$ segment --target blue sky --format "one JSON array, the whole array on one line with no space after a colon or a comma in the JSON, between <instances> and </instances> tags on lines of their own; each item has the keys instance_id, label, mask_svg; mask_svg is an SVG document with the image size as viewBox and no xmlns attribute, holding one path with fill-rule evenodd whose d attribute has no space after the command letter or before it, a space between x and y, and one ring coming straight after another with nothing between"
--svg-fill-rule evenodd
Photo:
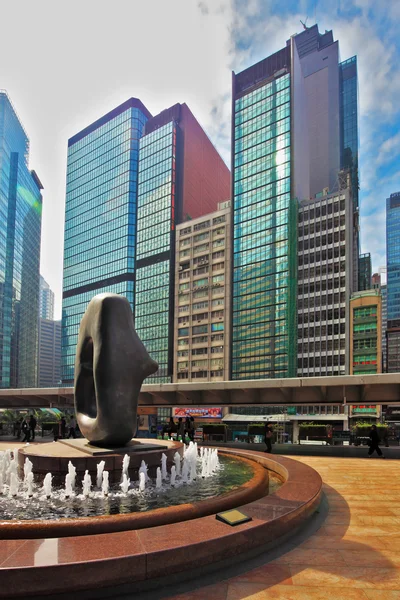
<instances>
[{"instance_id":1,"label":"blue sky","mask_svg":"<svg viewBox=\"0 0 400 600\"><path fill-rule=\"evenodd\" d=\"M400 1L344 0L265 1L251 0L247 2L236 0L234 4L234 25L231 30L232 44L232 65L234 70L240 70L282 47L291 34L302 31L300 19L308 25L318 23L320 31L332 28L335 39L339 40L341 61L357 54L359 77L360 192L362 252L371 252L374 271L386 263L385 235L385 200L391 192L400 191L400 70L400 38L398 34L400 23Z\"/></svg>"},{"instance_id":2,"label":"blue sky","mask_svg":"<svg viewBox=\"0 0 400 600\"><path fill-rule=\"evenodd\" d=\"M187 103L227 163L230 164L231 71L238 72L283 47L290 36L302 30L301 19L311 25L317 21L321 31L332 28L335 39L339 40L342 60L357 54L359 73L361 220L362 250L372 252L374 270L385 264L385 199L391 192L400 191L400 76L398 66L400 62L400 0L299 0L145 0L113 0L71 0L64 2L49 0L0 0L2 23L18 23L18 44L15 37L16 27L3 26L0 41L0 88L7 90L31 140L30 166L36 170L44 186L41 262L41 272L56 294L56 317L61 316L64 213L67 139L131 96L140 98L153 115L179 101Z\"/></svg>"}]
</instances>

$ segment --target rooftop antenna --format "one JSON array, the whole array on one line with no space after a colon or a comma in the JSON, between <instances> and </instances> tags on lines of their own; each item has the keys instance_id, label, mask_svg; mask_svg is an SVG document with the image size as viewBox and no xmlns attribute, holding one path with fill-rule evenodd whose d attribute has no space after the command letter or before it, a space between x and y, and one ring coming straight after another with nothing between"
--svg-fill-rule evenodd
<instances>
[{"instance_id":1,"label":"rooftop antenna","mask_svg":"<svg viewBox=\"0 0 400 600\"><path fill-rule=\"evenodd\" d=\"M308 19L308 18L307 16L304 23L301 19L300 21L303 26L304 30L308 30L309 29L306 24Z\"/></svg>"}]
</instances>

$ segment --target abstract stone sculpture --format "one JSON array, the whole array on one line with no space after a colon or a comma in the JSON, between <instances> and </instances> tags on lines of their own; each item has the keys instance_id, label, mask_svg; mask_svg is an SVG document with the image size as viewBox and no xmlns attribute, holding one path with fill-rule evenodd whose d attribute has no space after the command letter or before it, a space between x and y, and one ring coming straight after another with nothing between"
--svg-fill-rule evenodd
<instances>
[{"instance_id":1,"label":"abstract stone sculpture","mask_svg":"<svg viewBox=\"0 0 400 600\"><path fill-rule=\"evenodd\" d=\"M94 445L122 446L129 442L136 433L138 396L144 379L158 370L158 364L151 359L134 329L132 311L127 298L116 294L104 293L96 296L91 300L81 321L76 352L74 389L76 414L81 433Z\"/></svg>"}]
</instances>

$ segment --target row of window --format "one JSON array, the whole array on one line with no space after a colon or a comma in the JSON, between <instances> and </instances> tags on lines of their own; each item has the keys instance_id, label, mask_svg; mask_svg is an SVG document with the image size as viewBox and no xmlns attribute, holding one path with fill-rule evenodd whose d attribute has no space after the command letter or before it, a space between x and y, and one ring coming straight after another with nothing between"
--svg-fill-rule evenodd
<instances>
[{"instance_id":1,"label":"row of window","mask_svg":"<svg viewBox=\"0 0 400 600\"><path fill-rule=\"evenodd\" d=\"M307 328L307 327L298 329L298 337L303 339L308 337L311 338L316 338L328 335L342 335L346 333L346 326L344 322L339 324L331 324L312 327Z\"/></svg>"},{"instance_id":2,"label":"row of window","mask_svg":"<svg viewBox=\"0 0 400 600\"><path fill-rule=\"evenodd\" d=\"M309 368L318 367L345 366L345 357L344 353L339 355L332 355L324 356L308 357L298 358L298 368Z\"/></svg>"},{"instance_id":3,"label":"row of window","mask_svg":"<svg viewBox=\"0 0 400 600\"><path fill-rule=\"evenodd\" d=\"M314 206L314 204L311 208L308 206L300 207L299 211L298 218L299 223L306 222L310 220L312 221L317 218L323 217L334 213L345 212L345 196L340 196L340 201L339 199L328 199L326 204L321 202L320 206Z\"/></svg>"},{"instance_id":4,"label":"row of window","mask_svg":"<svg viewBox=\"0 0 400 600\"><path fill-rule=\"evenodd\" d=\"M299 237L310 235L312 235L321 231L325 231L340 227L345 226L346 222L345 215L337 216L336 217L315 222L307 223L299 227L298 233Z\"/></svg>"},{"instance_id":5,"label":"row of window","mask_svg":"<svg viewBox=\"0 0 400 600\"><path fill-rule=\"evenodd\" d=\"M324 279L320 281L313 282L307 283L303 283L298 286L298 294L302 294L306 295L308 294L319 293L320 291L333 290L337 290L340 288L345 288L346 284L346 277L342 276L343 277L328 280Z\"/></svg>"},{"instance_id":6,"label":"row of window","mask_svg":"<svg viewBox=\"0 0 400 600\"><path fill-rule=\"evenodd\" d=\"M346 318L346 310L345 306L340 308L324 310L318 310L308 313L298 313L297 317L297 321L298 325L299 325L323 321L337 320Z\"/></svg>"},{"instance_id":7,"label":"row of window","mask_svg":"<svg viewBox=\"0 0 400 600\"><path fill-rule=\"evenodd\" d=\"M346 271L346 266L345 261L339 263L338 262L320 265L313 267L308 266L303 270L301 267L298 271L298 279L299 281L303 279L308 280L313 278L332 274Z\"/></svg>"},{"instance_id":8,"label":"row of window","mask_svg":"<svg viewBox=\"0 0 400 600\"><path fill-rule=\"evenodd\" d=\"M179 308L179 312L189 312L190 308L193 311L199 310L206 309L209 307L209 300L195 303L193 303L191 307L189 304L180 305ZM224 305L224 300L223 298L219 298L211 301L211 307L219 307Z\"/></svg>"},{"instance_id":9,"label":"row of window","mask_svg":"<svg viewBox=\"0 0 400 600\"><path fill-rule=\"evenodd\" d=\"M217 370L215 371L196 371L191 374L191 379L205 379L209 377L212 379L215 378L222 378L223 376L223 370ZM177 376L179 380L184 380L189 379L189 373L187 372L178 372Z\"/></svg>"},{"instance_id":10,"label":"row of window","mask_svg":"<svg viewBox=\"0 0 400 600\"><path fill-rule=\"evenodd\" d=\"M191 328L191 335L204 334L209 333L211 326L211 332L224 331L224 322L220 323L216 323L208 324L193 326ZM190 327L185 327L183 328L178 328L178 337L187 337L189 334Z\"/></svg>"},{"instance_id":11,"label":"row of window","mask_svg":"<svg viewBox=\"0 0 400 600\"><path fill-rule=\"evenodd\" d=\"M208 343L209 337L208 335L199 335L201 336L192 337L191 340L192 345L199 344ZM216 342L220 342L224 340L224 333L218 333L216 334L212 334L210 338L211 343ZM189 345L189 338L180 338L178 341L178 347L183 347Z\"/></svg>"},{"instance_id":12,"label":"row of window","mask_svg":"<svg viewBox=\"0 0 400 600\"><path fill-rule=\"evenodd\" d=\"M340 249L337 247L322 251L310 252L310 254L302 254L298 256L298 266L307 265L313 263L318 262L340 258L344 258L346 254L346 248L345 244L340 246ZM338 269L333 272L338 272Z\"/></svg>"},{"instance_id":13,"label":"row of window","mask_svg":"<svg viewBox=\"0 0 400 600\"><path fill-rule=\"evenodd\" d=\"M346 347L346 339L343 337L339 339L330 340L312 341L308 342L298 343L298 354L304 354L329 350L330 351L342 349L343 351Z\"/></svg>"},{"instance_id":14,"label":"row of window","mask_svg":"<svg viewBox=\"0 0 400 600\"><path fill-rule=\"evenodd\" d=\"M259 102L268 97L276 94L285 89L290 87L290 74L286 74L273 80L265 85L260 87L253 91L246 94L235 101L235 114L257 102Z\"/></svg>"}]
</instances>

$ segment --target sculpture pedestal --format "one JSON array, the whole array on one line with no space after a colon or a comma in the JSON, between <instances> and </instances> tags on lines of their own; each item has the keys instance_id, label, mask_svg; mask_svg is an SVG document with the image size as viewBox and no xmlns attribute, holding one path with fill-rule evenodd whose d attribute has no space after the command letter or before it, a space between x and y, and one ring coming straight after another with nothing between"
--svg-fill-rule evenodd
<instances>
[{"instance_id":1,"label":"sculpture pedestal","mask_svg":"<svg viewBox=\"0 0 400 600\"><path fill-rule=\"evenodd\" d=\"M26 457L33 463L33 472L35 476L35 481L40 481L49 472L53 474L55 484L62 485L68 472L68 464L69 460L76 468L78 479L82 479L87 469L94 482L97 474L97 464L103 459L105 463L105 470L109 471L109 480L111 484L121 480L123 459L125 454L130 455L129 474L132 481L138 480L138 470L143 459L147 463L150 477L155 478L157 467L161 467L161 457L163 453L167 455L167 464L171 467L176 451L182 456L184 446L181 442L159 440L153 439L149 442L134 438L128 445L121 448L102 448L90 445L86 439L80 438L26 446L18 451L18 457L20 473L23 477L23 468Z\"/></svg>"}]
</instances>

